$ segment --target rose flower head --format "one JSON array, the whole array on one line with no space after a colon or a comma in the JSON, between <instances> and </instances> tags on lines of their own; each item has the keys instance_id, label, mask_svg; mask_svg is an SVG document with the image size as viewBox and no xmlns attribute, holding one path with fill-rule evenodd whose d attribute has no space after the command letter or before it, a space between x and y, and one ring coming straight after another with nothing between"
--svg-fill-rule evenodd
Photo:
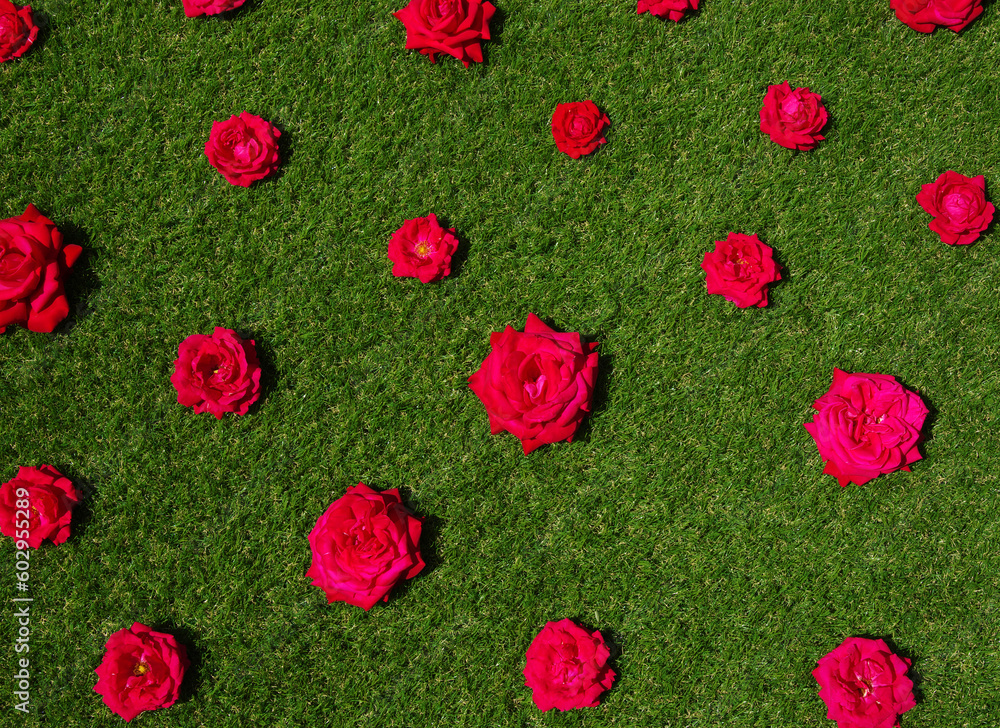
<instances>
[{"instance_id":1,"label":"rose flower head","mask_svg":"<svg viewBox=\"0 0 1000 728\"><path fill-rule=\"evenodd\" d=\"M312 554L312 563L306 575L325 592L329 603L340 601L368 610L379 600L388 601L390 591L397 583L415 577L425 566L418 547L423 522L403 505L397 489L378 492L359 482L333 503L319 518L308 537Z\"/></svg>"},{"instance_id":2,"label":"rose flower head","mask_svg":"<svg viewBox=\"0 0 1000 728\"><path fill-rule=\"evenodd\" d=\"M521 440L524 454L528 454L542 445L564 440L571 442L577 427L590 410L598 363L597 343L583 344L579 333L560 333L553 330L533 314L529 313L523 334L509 326L502 332L493 332L490 337L491 351L477 372L468 378L470 387L483 403L488 415L492 435L507 430Z\"/></svg>"},{"instance_id":3,"label":"rose flower head","mask_svg":"<svg viewBox=\"0 0 1000 728\"><path fill-rule=\"evenodd\" d=\"M835 368L830 390L814 402L814 420L804 425L816 442L820 454L827 462L823 473L835 476L842 487L851 482L861 485L882 474L900 470L910 471L908 465L922 458L918 450L921 432L928 410L917 393L905 388L892 376L880 374L850 373Z\"/></svg>"},{"instance_id":4,"label":"rose flower head","mask_svg":"<svg viewBox=\"0 0 1000 728\"><path fill-rule=\"evenodd\" d=\"M62 544L70 535L70 526L73 507L79 502L79 495L71 482L52 466L43 465L39 467L20 467L16 476L0 486L0 533L15 539L17 549L39 548L45 538L56 544ZM24 512L30 514L25 519Z\"/></svg>"},{"instance_id":5,"label":"rose flower head","mask_svg":"<svg viewBox=\"0 0 1000 728\"><path fill-rule=\"evenodd\" d=\"M910 28L919 32L930 33L938 26L943 26L957 33L982 14L983 9L981 0L890 0L890 6L895 12L898 19Z\"/></svg>"},{"instance_id":6,"label":"rose flower head","mask_svg":"<svg viewBox=\"0 0 1000 728\"><path fill-rule=\"evenodd\" d=\"M8 0L0 0L0 63L22 56L32 46L38 35L38 28L33 21L30 4L20 7L15 5Z\"/></svg>"},{"instance_id":7,"label":"rose flower head","mask_svg":"<svg viewBox=\"0 0 1000 728\"><path fill-rule=\"evenodd\" d=\"M243 5L246 0L182 0L184 12L187 17L195 17L203 15L214 15L233 10Z\"/></svg>"},{"instance_id":8,"label":"rose flower head","mask_svg":"<svg viewBox=\"0 0 1000 728\"><path fill-rule=\"evenodd\" d=\"M729 233L725 241L715 241L715 250L706 252L701 266L706 274L707 289L709 294L720 294L741 309L752 306L763 307L768 304L768 285L780 279L779 267L773 259L773 249L760 241L756 235Z\"/></svg>"},{"instance_id":9,"label":"rose flower head","mask_svg":"<svg viewBox=\"0 0 1000 728\"><path fill-rule=\"evenodd\" d=\"M450 265L451 259L459 244L454 228L445 229L439 224L435 215L432 213L425 217L405 220L403 225L393 233L388 246L388 256L394 265L391 273L397 277L417 277L424 283L439 281L451 273Z\"/></svg>"},{"instance_id":10,"label":"rose flower head","mask_svg":"<svg viewBox=\"0 0 1000 728\"><path fill-rule=\"evenodd\" d=\"M119 630L109 637L101 664L95 670L99 679L93 690L102 695L105 704L128 723L142 711L171 707L177 699L185 670L190 666L185 647L171 635L154 631L142 623L135 622L131 628Z\"/></svg>"},{"instance_id":11,"label":"rose flower head","mask_svg":"<svg viewBox=\"0 0 1000 728\"><path fill-rule=\"evenodd\" d=\"M653 15L659 17L666 17L675 22L679 22L687 10L697 10L699 0L638 0L637 7L637 14L648 12Z\"/></svg>"},{"instance_id":12,"label":"rose flower head","mask_svg":"<svg viewBox=\"0 0 1000 728\"><path fill-rule=\"evenodd\" d=\"M408 6L392 14L403 23L407 33L405 48L416 50L425 55L434 63L438 54L450 55L461 61L467 69L470 61L484 62L480 41L490 39L489 22L497 9L491 3L478 0L410 0Z\"/></svg>"},{"instance_id":13,"label":"rose flower head","mask_svg":"<svg viewBox=\"0 0 1000 728\"><path fill-rule=\"evenodd\" d=\"M63 245L63 236L54 223L29 204L24 213L17 217L0 220L0 334L11 324L21 325L35 332L50 332L69 314L69 306L64 291L64 278L83 250L79 245Z\"/></svg>"},{"instance_id":14,"label":"rose flower head","mask_svg":"<svg viewBox=\"0 0 1000 728\"><path fill-rule=\"evenodd\" d=\"M212 165L233 185L248 187L255 181L265 178L275 172L280 163L278 141L281 135L279 130L267 121L245 111L225 121L214 122L209 137L205 145L205 153Z\"/></svg>"},{"instance_id":15,"label":"rose flower head","mask_svg":"<svg viewBox=\"0 0 1000 728\"><path fill-rule=\"evenodd\" d=\"M602 144L606 143L606 139L603 135L604 129L611 123L607 115L601 112L593 101L587 100L580 102L558 103L551 122L552 134L558 149L575 159L592 152Z\"/></svg>"},{"instance_id":16,"label":"rose flower head","mask_svg":"<svg viewBox=\"0 0 1000 728\"><path fill-rule=\"evenodd\" d=\"M851 637L819 660L812 673L820 686L819 695L828 708L827 718L836 721L838 728L892 728L899 725L898 716L917 705L912 691L913 683L906 675L911 660L894 655L882 639Z\"/></svg>"},{"instance_id":17,"label":"rose flower head","mask_svg":"<svg viewBox=\"0 0 1000 728\"><path fill-rule=\"evenodd\" d=\"M260 395L260 369L253 340L244 340L233 330L217 327L211 336L196 334L187 337L180 345L171 381L178 391L178 403L193 408L196 413L209 412L219 420L227 411L243 416Z\"/></svg>"},{"instance_id":18,"label":"rose flower head","mask_svg":"<svg viewBox=\"0 0 1000 728\"><path fill-rule=\"evenodd\" d=\"M819 133L828 121L828 115L819 95L810 91L806 86L792 90L787 80L781 85L769 85L760 114L760 130L769 135L772 141L789 149L806 150L813 149L824 137Z\"/></svg>"},{"instance_id":19,"label":"rose flower head","mask_svg":"<svg viewBox=\"0 0 1000 728\"><path fill-rule=\"evenodd\" d=\"M934 182L923 185L916 199L923 209L935 218L929 223L930 229L938 233L942 241L950 245L966 245L976 240L992 221L996 207L985 200L985 178L981 175L971 178L953 171L945 171Z\"/></svg>"},{"instance_id":20,"label":"rose flower head","mask_svg":"<svg viewBox=\"0 0 1000 728\"><path fill-rule=\"evenodd\" d=\"M562 711L585 707L597 707L600 695L612 686L616 673L607 665L611 653L599 631L590 633L568 618L555 622L548 622L536 636L526 652L525 685L533 690L533 700L538 709L545 711L555 708Z\"/></svg>"}]
</instances>

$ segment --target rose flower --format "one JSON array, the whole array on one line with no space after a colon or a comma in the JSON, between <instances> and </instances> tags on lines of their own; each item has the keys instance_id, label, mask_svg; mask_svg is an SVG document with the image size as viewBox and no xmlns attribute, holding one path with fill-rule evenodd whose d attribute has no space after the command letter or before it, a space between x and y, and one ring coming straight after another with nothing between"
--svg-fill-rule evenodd
<instances>
[{"instance_id":1,"label":"rose flower","mask_svg":"<svg viewBox=\"0 0 1000 728\"><path fill-rule=\"evenodd\" d=\"M563 619L557 622L548 622L536 636L526 652L525 685L533 690L532 698L538 709L545 711L555 708L562 711L585 707L597 707L599 695L612 686L616 674L608 665L610 651L599 631L590 633L569 619Z\"/></svg>"},{"instance_id":2,"label":"rose flower","mask_svg":"<svg viewBox=\"0 0 1000 728\"><path fill-rule=\"evenodd\" d=\"M648 11L653 15L659 17L668 17L671 21L680 22L686 10L697 10L699 0L638 0L637 7L637 14L641 14Z\"/></svg>"},{"instance_id":3,"label":"rose flower","mask_svg":"<svg viewBox=\"0 0 1000 728\"><path fill-rule=\"evenodd\" d=\"M236 9L243 5L246 0L182 0L183 9L186 17L195 17L203 15L214 15Z\"/></svg>"},{"instance_id":4,"label":"rose flower","mask_svg":"<svg viewBox=\"0 0 1000 728\"><path fill-rule=\"evenodd\" d=\"M890 6L895 12L898 19L910 28L919 32L930 33L939 25L958 33L983 13L982 0L890 0Z\"/></svg>"},{"instance_id":5,"label":"rose flower","mask_svg":"<svg viewBox=\"0 0 1000 728\"><path fill-rule=\"evenodd\" d=\"M981 175L971 178L953 171L946 171L939 176L935 182L923 185L916 199L923 209L935 218L929 223L930 229L938 233L942 241L950 245L964 245L974 242L991 223L995 210L995 206L985 200L985 178Z\"/></svg>"},{"instance_id":6,"label":"rose flower","mask_svg":"<svg viewBox=\"0 0 1000 728\"><path fill-rule=\"evenodd\" d=\"M260 368L252 340L244 340L232 330L216 327L211 336L194 334L186 338L180 345L171 381L178 392L178 403L193 408L196 413L209 412L219 420L227 411L243 416L260 395Z\"/></svg>"},{"instance_id":7,"label":"rose flower","mask_svg":"<svg viewBox=\"0 0 1000 728\"><path fill-rule=\"evenodd\" d=\"M701 267L705 270L708 294L721 294L729 301L741 308L767 306L768 284L780 279L779 266L773 261L773 249L760 241L756 235L729 233L726 241L715 241L716 249L705 253Z\"/></svg>"},{"instance_id":8,"label":"rose flower","mask_svg":"<svg viewBox=\"0 0 1000 728\"><path fill-rule=\"evenodd\" d=\"M899 725L897 716L916 706L912 689L914 684L906 674L910 665L910 659L900 657L891 652L884 640L853 637L847 639L838 647L820 659L812 673L820 686L820 696L828 708L827 718L836 721L838 728L892 728Z\"/></svg>"},{"instance_id":9,"label":"rose flower","mask_svg":"<svg viewBox=\"0 0 1000 728\"><path fill-rule=\"evenodd\" d=\"M279 130L266 120L245 111L223 122L214 122L209 137L205 145L205 153L211 165L219 171L230 184L247 187L253 182L264 178L275 172L280 163L278 141L281 135Z\"/></svg>"},{"instance_id":10,"label":"rose flower","mask_svg":"<svg viewBox=\"0 0 1000 728\"><path fill-rule=\"evenodd\" d=\"M769 135L772 141L789 149L808 150L812 149L824 138L819 133L828 121L828 114L821 101L820 95L812 92L805 86L792 90L786 80L781 85L769 85L760 114L760 130Z\"/></svg>"},{"instance_id":11,"label":"rose flower","mask_svg":"<svg viewBox=\"0 0 1000 728\"><path fill-rule=\"evenodd\" d=\"M445 229L439 224L435 215L432 213L425 217L405 220L403 226L394 232L388 246L388 257L394 263L392 274L397 277L417 277L424 283L439 281L451 273L450 262L459 242L454 233L454 228Z\"/></svg>"},{"instance_id":12,"label":"rose flower","mask_svg":"<svg viewBox=\"0 0 1000 728\"><path fill-rule=\"evenodd\" d=\"M170 707L177 699L185 671L190 665L184 645L178 643L172 635L153 631L146 625L136 622L128 629L123 629L111 635L106 644L106 651L101 663L95 671L100 677L93 690L102 695L105 704L128 723L142 711Z\"/></svg>"},{"instance_id":13,"label":"rose flower","mask_svg":"<svg viewBox=\"0 0 1000 728\"><path fill-rule=\"evenodd\" d=\"M574 159L592 152L602 144L606 143L606 139L603 135L604 130L610 123L609 118L599 110L592 100L587 100L580 102L558 103L551 122L551 130L558 149Z\"/></svg>"},{"instance_id":14,"label":"rose flower","mask_svg":"<svg viewBox=\"0 0 1000 728\"><path fill-rule=\"evenodd\" d=\"M905 388L891 376L880 374L849 373L835 368L832 383L828 392L814 402L814 420L804 425L816 442L820 454L827 462L823 473L835 476L843 488L850 482L861 485L882 474L900 470L909 471L909 464L922 458L917 447L921 437L921 432L928 410L917 393Z\"/></svg>"},{"instance_id":15,"label":"rose flower","mask_svg":"<svg viewBox=\"0 0 1000 728\"><path fill-rule=\"evenodd\" d=\"M70 535L72 509L79 500L79 496L71 482L52 466L44 465L38 467L21 467L14 478L0 486L0 533L15 539L17 549L39 548L45 538L56 544L62 544Z\"/></svg>"},{"instance_id":16,"label":"rose flower","mask_svg":"<svg viewBox=\"0 0 1000 728\"><path fill-rule=\"evenodd\" d=\"M312 563L306 575L325 592L329 603L340 601L368 610L379 600L388 601L389 592L397 583L415 577L425 566L418 547L423 522L403 505L397 489L378 492L360 483L348 489L345 495L333 502L319 518L308 537L312 554Z\"/></svg>"},{"instance_id":17,"label":"rose flower","mask_svg":"<svg viewBox=\"0 0 1000 728\"><path fill-rule=\"evenodd\" d=\"M497 9L491 3L478 0L410 0L408 6L392 14L404 24L407 34L405 48L417 50L428 57L434 64L437 54L450 55L461 61L467 69L470 61L483 62L480 40L490 40L489 21Z\"/></svg>"},{"instance_id":18,"label":"rose flower","mask_svg":"<svg viewBox=\"0 0 1000 728\"><path fill-rule=\"evenodd\" d=\"M0 63L22 56L32 46L38 35L38 28L33 21L30 4L19 8L8 0L0 0Z\"/></svg>"}]
</instances>

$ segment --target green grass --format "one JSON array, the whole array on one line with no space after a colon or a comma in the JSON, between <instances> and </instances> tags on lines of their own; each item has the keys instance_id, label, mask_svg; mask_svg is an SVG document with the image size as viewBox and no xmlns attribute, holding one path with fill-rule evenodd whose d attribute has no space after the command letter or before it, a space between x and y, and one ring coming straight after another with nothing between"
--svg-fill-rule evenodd
<instances>
[{"instance_id":1,"label":"green grass","mask_svg":"<svg viewBox=\"0 0 1000 728\"><path fill-rule=\"evenodd\" d=\"M852 634L885 637L914 664L919 696L903 727L993 727L1000 710L1000 619L998 241L992 229L971 247L945 247L913 197L945 169L986 176L988 194L1000 191L1000 36L995 2L963 33L916 34L896 20L886 2L710 0L679 25L636 14L634 2L501 2L484 66L409 53L394 4L255 0L227 19L185 19L179 3L39 1L48 29L21 61L0 65L0 217L18 216L30 201L86 250L70 281L71 319L50 336L13 328L0 337L0 480L22 465L52 463L83 490L70 541L33 556L32 717L15 714L0 690L0 725L121 726L92 689L107 636L137 620L180 636L195 660L179 704L138 718L138 726L652 726L669 728L831 726L810 673L817 659ZM489 352L489 332L522 327L528 313L601 344L595 411L572 444L549 445L525 458L514 436L490 436L485 411L465 382ZM369 611L327 601L306 577L309 530L330 502L359 480L379 490L398 487L425 523L426 571ZM894 374L934 409L923 461L861 487L838 488L803 426L836 368ZM542 624L568 616L601 631L612 645L618 681L597 709L540 714L523 684L524 651ZM169 380L179 341L220 325L255 339L264 365L264 395L247 416L217 420L179 406ZM705 291L701 256L729 231L759 234L788 271L765 309L741 310ZM212 122L246 110L279 125L286 160L278 177L246 189L230 187L202 155ZM386 243L402 220L431 212L459 231L463 261L437 285L391 277ZM817 150L793 154L757 130L766 85L786 80L820 93L833 118ZM612 118L606 146L577 162L555 150L548 127L556 103L591 98ZM1 648L0 676L13 674L12 648ZM15 549L6 541L4 574L13 582ZM13 645L14 619L5 607L0 630Z\"/></svg>"}]
</instances>

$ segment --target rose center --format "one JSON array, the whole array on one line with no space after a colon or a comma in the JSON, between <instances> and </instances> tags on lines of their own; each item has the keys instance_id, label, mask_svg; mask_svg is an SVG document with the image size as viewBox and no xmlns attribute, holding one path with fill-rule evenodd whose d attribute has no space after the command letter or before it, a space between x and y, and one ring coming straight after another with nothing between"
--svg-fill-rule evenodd
<instances>
[{"instance_id":1,"label":"rose center","mask_svg":"<svg viewBox=\"0 0 1000 728\"><path fill-rule=\"evenodd\" d=\"M943 201L943 206L950 219L957 222L964 222L969 218L973 207L972 202L966 195L959 193L946 194Z\"/></svg>"},{"instance_id":2,"label":"rose center","mask_svg":"<svg viewBox=\"0 0 1000 728\"><path fill-rule=\"evenodd\" d=\"M419 239L413 250L417 256L422 259L428 257L435 252L436 248L430 242L425 239Z\"/></svg>"},{"instance_id":3,"label":"rose center","mask_svg":"<svg viewBox=\"0 0 1000 728\"><path fill-rule=\"evenodd\" d=\"M142 677L148 672L150 668L148 664L141 660L133 667L132 674L137 677Z\"/></svg>"},{"instance_id":4,"label":"rose center","mask_svg":"<svg viewBox=\"0 0 1000 728\"><path fill-rule=\"evenodd\" d=\"M525 382L523 387L532 401L536 400L542 393L546 380L546 375L542 374L533 382Z\"/></svg>"},{"instance_id":5,"label":"rose center","mask_svg":"<svg viewBox=\"0 0 1000 728\"><path fill-rule=\"evenodd\" d=\"M593 126L589 120L585 118L577 116L572 121L570 125L570 132L572 137L582 137L591 135L593 132Z\"/></svg>"},{"instance_id":6,"label":"rose center","mask_svg":"<svg viewBox=\"0 0 1000 728\"><path fill-rule=\"evenodd\" d=\"M784 114L793 118L799 114L802 104L799 98L794 95L790 95L781 102L781 107Z\"/></svg>"}]
</instances>

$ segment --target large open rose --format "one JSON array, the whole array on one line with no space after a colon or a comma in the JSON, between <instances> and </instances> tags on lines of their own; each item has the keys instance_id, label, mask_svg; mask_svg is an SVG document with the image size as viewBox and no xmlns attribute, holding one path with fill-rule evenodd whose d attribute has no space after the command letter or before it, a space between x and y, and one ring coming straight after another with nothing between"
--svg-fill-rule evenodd
<instances>
[{"instance_id":1,"label":"large open rose","mask_svg":"<svg viewBox=\"0 0 1000 728\"><path fill-rule=\"evenodd\" d=\"M45 538L56 544L62 544L70 535L70 526L73 508L79 500L79 496L71 481L49 464L38 467L20 467L16 477L0 486L0 533L15 539L18 550L26 547L39 548Z\"/></svg>"},{"instance_id":2,"label":"large open rose","mask_svg":"<svg viewBox=\"0 0 1000 728\"><path fill-rule=\"evenodd\" d=\"M242 416L259 397L261 371L252 339L244 340L234 330L216 327L211 336L196 334L189 336L180 344L171 381L178 392L178 404L194 408L195 413L208 412L220 420L227 411Z\"/></svg>"},{"instance_id":3,"label":"large open rose","mask_svg":"<svg viewBox=\"0 0 1000 728\"><path fill-rule=\"evenodd\" d=\"M706 273L707 290L709 294L720 294L740 308L765 307L768 302L768 285L780 279L779 267L773 259L773 249L760 241L756 234L752 235L729 233L725 241L715 241L715 249L705 253L701 266Z\"/></svg>"},{"instance_id":4,"label":"large open rose","mask_svg":"<svg viewBox=\"0 0 1000 728\"><path fill-rule=\"evenodd\" d=\"M905 388L890 375L861 373L851 374L835 368L832 383L828 392L814 402L814 420L804 425L815 441L822 457L827 460L824 473L835 476L842 487L851 482L861 485L881 474L901 469L909 471L907 466L921 458L918 448L922 427L928 411L918 394Z\"/></svg>"},{"instance_id":5,"label":"large open rose","mask_svg":"<svg viewBox=\"0 0 1000 728\"><path fill-rule=\"evenodd\" d=\"M31 47L37 37L39 30L33 21L30 4L19 8L8 0L0 0L0 62L7 61L21 56Z\"/></svg>"},{"instance_id":6,"label":"large open rose","mask_svg":"<svg viewBox=\"0 0 1000 728\"><path fill-rule=\"evenodd\" d=\"M555 622L548 622L536 636L526 653L525 685L533 690L533 701L540 710L545 711L554 708L564 711L577 708L598 706L599 695L612 686L616 673L607 665L611 653L599 631L590 633L568 618Z\"/></svg>"},{"instance_id":7,"label":"large open rose","mask_svg":"<svg viewBox=\"0 0 1000 728\"><path fill-rule=\"evenodd\" d=\"M542 445L565 440L570 442L580 422L590 411L592 395L597 373L597 343L583 344L579 333L560 333L553 330L533 314L529 313L523 334L509 326L502 332L492 332L490 339L492 350L476 373L469 377L469 386L483 403L488 414L492 435L507 430L521 440L525 455Z\"/></svg>"},{"instance_id":8,"label":"large open rose","mask_svg":"<svg viewBox=\"0 0 1000 728\"><path fill-rule=\"evenodd\" d=\"M211 164L233 185L248 187L255 181L262 179L274 173L280 164L278 140L282 134L274 125L260 117L244 111L222 122L214 122L204 150Z\"/></svg>"},{"instance_id":9,"label":"large open rose","mask_svg":"<svg viewBox=\"0 0 1000 728\"><path fill-rule=\"evenodd\" d=\"M609 119L591 99L579 102L558 103L551 119L551 129L557 148L575 159L592 152L607 141L603 131L611 124Z\"/></svg>"},{"instance_id":10,"label":"large open rose","mask_svg":"<svg viewBox=\"0 0 1000 728\"><path fill-rule=\"evenodd\" d=\"M923 185L916 199L923 209L935 218L929 223L930 229L938 233L942 241L951 245L964 245L974 242L991 222L995 212L995 206L985 200L985 179L983 175L969 177L950 170L941 174L934 182Z\"/></svg>"},{"instance_id":11,"label":"large open rose","mask_svg":"<svg viewBox=\"0 0 1000 728\"><path fill-rule=\"evenodd\" d=\"M898 19L912 29L924 33L929 33L939 26L945 27L957 33L982 14L983 9L981 0L890 0L890 6L895 12Z\"/></svg>"},{"instance_id":12,"label":"large open rose","mask_svg":"<svg viewBox=\"0 0 1000 728\"><path fill-rule=\"evenodd\" d=\"M662 17L666 17L675 22L679 22L687 10L697 10L699 0L638 0L637 5L637 14L648 12L655 16Z\"/></svg>"},{"instance_id":13,"label":"large open rose","mask_svg":"<svg viewBox=\"0 0 1000 728\"><path fill-rule=\"evenodd\" d=\"M812 150L824 137L819 133L828 121L828 114L819 94L812 92L806 87L800 87L792 90L789 83L786 81L779 85L769 85L760 114L760 130L769 135L772 141L787 148L801 150Z\"/></svg>"},{"instance_id":14,"label":"large open rose","mask_svg":"<svg viewBox=\"0 0 1000 728\"><path fill-rule=\"evenodd\" d=\"M454 57L468 67L470 61L483 62L480 40L490 40L489 21L497 9L490 3L479 0L411 0L406 7L393 14L403 23L407 31L406 48L416 50L428 56L433 64L436 60L436 54L443 53Z\"/></svg>"},{"instance_id":15,"label":"large open rose","mask_svg":"<svg viewBox=\"0 0 1000 728\"><path fill-rule=\"evenodd\" d=\"M433 212L425 217L405 220L403 225L393 233L388 246L388 257L394 263L392 274L397 277L417 277L423 283L437 282L451 273L450 263L459 243L454 228L445 229L439 223Z\"/></svg>"}]
</instances>

